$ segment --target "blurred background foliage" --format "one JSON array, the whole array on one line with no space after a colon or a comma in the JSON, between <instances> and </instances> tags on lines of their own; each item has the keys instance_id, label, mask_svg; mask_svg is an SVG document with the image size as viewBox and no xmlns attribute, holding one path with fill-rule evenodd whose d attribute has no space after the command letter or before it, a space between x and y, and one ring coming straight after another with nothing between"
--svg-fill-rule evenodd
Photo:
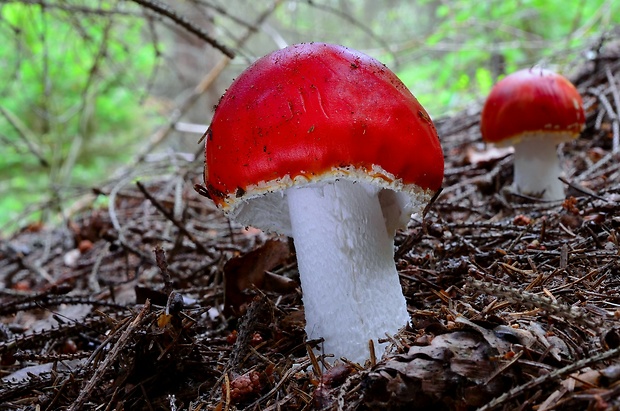
<instances>
[{"instance_id":1,"label":"blurred background foliage","mask_svg":"<svg viewBox=\"0 0 620 411\"><path fill-rule=\"evenodd\" d=\"M24 0L18 1L0 0L0 190L0 234L29 223L67 216L67 206L103 181L117 175L120 166L149 159L135 154L157 135L158 151L181 151L200 159L196 142L210 121L212 108L231 80L257 58L277 48L303 41L323 41L342 44L362 51L384 62L402 79L434 118L479 105L500 76L526 66L541 65L568 74L595 49L601 37L611 36L620 24L620 2L613 0L292 0L181 0L177 2L154 0ZM236 57L229 61L222 52L224 46L233 51Z\"/></svg>"}]
</instances>

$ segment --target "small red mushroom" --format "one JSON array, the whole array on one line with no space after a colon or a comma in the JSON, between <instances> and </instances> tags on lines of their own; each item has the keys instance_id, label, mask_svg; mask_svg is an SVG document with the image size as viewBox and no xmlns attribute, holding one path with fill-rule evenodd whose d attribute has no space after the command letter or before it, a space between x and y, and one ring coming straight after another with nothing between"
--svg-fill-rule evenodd
<instances>
[{"instance_id":1,"label":"small red mushroom","mask_svg":"<svg viewBox=\"0 0 620 411\"><path fill-rule=\"evenodd\" d=\"M342 46L320 43L297 44L274 52L255 62L234 81L217 106L206 140L205 184L212 200L235 221L293 237L301 280L308 338L324 338L324 352L362 363L369 358L368 342L395 333L410 321L394 261L393 237L397 228L406 226L413 212L420 212L442 183L444 163L442 151L435 128L428 114L402 82L384 65L369 56Z\"/></svg>"},{"instance_id":2,"label":"small red mushroom","mask_svg":"<svg viewBox=\"0 0 620 411\"><path fill-rule=\"evenodd\" d=\"M572 83L564 77L547 69L533 68L518 71L505 77L494 86L483 107L480 125L483 140L501 146L514 145L514 188L516 192L548 200L562 200L564 196L564 186L558 178L562 172L557 152L557 144L578 138L585 125L585 116L581 96Z\"/></svg>"}]
</instances>

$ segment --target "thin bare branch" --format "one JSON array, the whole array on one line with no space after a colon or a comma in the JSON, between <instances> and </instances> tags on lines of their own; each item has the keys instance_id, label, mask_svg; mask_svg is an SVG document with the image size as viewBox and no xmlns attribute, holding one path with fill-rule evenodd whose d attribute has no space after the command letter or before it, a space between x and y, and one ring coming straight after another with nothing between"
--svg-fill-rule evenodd
<instances>
[{"instance_id":1,"label":"thin bare branch","mask_svg":"<svg viewBox=\"0 0 620 411\"><path fill-rule=\"evenodd\" d=\"M193 23L184 16L180 15L170 7L156 0L131 0L149 9L156 13L164 16L170 19L188 31L194 34L215 48L219 50L226 56L231 59L235 57L235 53L230 49L215 39L208 33L199 26Z\"/></svg>"}]
</instances>

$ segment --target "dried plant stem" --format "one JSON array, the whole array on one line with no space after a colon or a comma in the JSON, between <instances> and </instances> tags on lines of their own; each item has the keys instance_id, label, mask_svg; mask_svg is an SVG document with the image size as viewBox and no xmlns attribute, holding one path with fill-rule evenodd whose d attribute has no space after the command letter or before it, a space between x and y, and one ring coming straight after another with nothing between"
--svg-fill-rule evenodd
<instances>
[{"instance_id":1,"label":"dried plant stem","mask_svg":"<svg viewBox=\"0 0 620 411\"><path fill-rule=\"evenodd\" d=\"M167 124L152 135L149 141L137 155L132 166L143 161L149 153L168 137L172 131L174 131L177 123L198 100L201 95L208 89L230 63L234 55L229 55L225 54L217 63L196 86L192 92L172 113L173 113ZM282 2L282 0L275 0L271 7L268 8L258 17L253 25L249 26L247 31L237 42L236 47L242 47L247 41L256 31L259 26L269 17ZM139 3L143 2L148 3L152 0L133 0Z\"/></svg>"},{"instance_id":2,"label":"dried plant stem","mask_svg":"<svg viewBox=\"0 0 620 411\"><path fill-rule=\"evenodd\" d=\"M148 192L142 183L138 181L136 184L139 189L150 202L169 220L196 246L199 251L205 255L213 259L217 257L214 252L207 249L201 242L197 240L193 234L189 232L185 226L174 217L173 213L169 211Z\"/></svg>"},{"instance_id":3,"label":"dried plant stem","mask_svg":"<svg viewBox=\"0 0 620 411\"><path fill-rule=\"evenodd\" d=\"M155 0L133 0L134 2L139 4L144 7L149 9L156 13L167 17L179 25L220 51L229 58L231 59L235 57L235 53L226 46L220 43L199 26L193 23L183 16L180 15L167 5Z\"/></svg>"},{"instance_id":4,"label":"dried plant stem","mask_svg":"<svg viewBox=\"0 0 620 411\"><path fill-rule=\"evenodd\" d=\"M591 316L583 310L573 306L556 302L550 298L541 296L536 294L502 285L477 280L469 278L467 283L475 289L497 297L504 298L514 303L522 304L531 308L539 308L559 317L576 322L588 329L599 329L603 323L603 319Z\"/></svg>"},{"instance_id":5,"label":"dried plant stem","mask_svg":"<svg viewBox=\"0 0 620 411\"><path fill-rule=\"evenodd\" d=\"M83 406L97 385L101 383L101 381L105 374L112 366L115 361L129 341L132 334L137 328L150 310L150 302L147 300L140 311L129 325L123 332L110 352L98 366L91 378L80 392L79 396L68 409L68 411L77 411L83 409Z\"/></svg>"},{"instance_id":6,"label":"dried plant stem","mask_svg":"<svg viewBox=\"0 0 620 411\"><path fill-rule=\"evenodd\" d=\"M1 106L0 107L0 113L15 130L19 136L24 142L29 150L37 159L41 165L46 168L50 167L49 162L44 157L42 153L37 146L35 142L37 138L29 128L21 122L21 120L11 112Z\"/></svg>"},{"instance_id":7,"label":"dried plant stem","mask_svg":"<svg viewBox=\"0 0 620 411\"><path fill-rule=\"evenodd\" d=\"M567 374L574 372L598 362L618 356L620 353L620 347L618 348L612 349L578 361L569 365L538 377L512 389L481 407L476 410L479 411L490 411L497 408L507 401L513 399L529 390L534 388L546 382L560 377Z\"/></svg>"}]
</instances>

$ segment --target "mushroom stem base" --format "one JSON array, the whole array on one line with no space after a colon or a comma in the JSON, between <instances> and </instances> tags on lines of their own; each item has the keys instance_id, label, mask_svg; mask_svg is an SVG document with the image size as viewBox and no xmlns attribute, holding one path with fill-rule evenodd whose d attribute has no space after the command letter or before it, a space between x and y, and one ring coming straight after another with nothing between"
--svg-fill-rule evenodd
<instances>
[{"instance_id":1,"label":"mushroom stem base","mask_svg":"<svg viewBox=\"0 0 620 411\"><path fill-rule=\"evenodd\" d=\"M517 192L530 196L541 198L545 200L562 200L565 196L563 183L558 179L562 174L559 158L557 152L557 143L554 139L541 136L540 138L534 137L527 138L514 146L515 150L514 155L514 187Z\"/></svg>"},{"instance_id":2,"label":"mushroom stem base","mask_svg":"<svg viewBox=\"0 0 620 411\"><path fill-rule=\"evenodd\" d=\"M379 189L364 183L342 180L321 185L287 189L287 194L293 235L302 287L306 321L306 331L309 339L324 338L323 351L327 354L334 354L335 358L344 357L352 361L362 363L369 358L368 341L373 339L376 347L380 347L376 339L384 338L386 333L393 334L406 325L410 319L394 262L393 245L393 232L388 232L378 196ZM384 351L380 348L379 355Z\"/></svg>"}]
</instances>

